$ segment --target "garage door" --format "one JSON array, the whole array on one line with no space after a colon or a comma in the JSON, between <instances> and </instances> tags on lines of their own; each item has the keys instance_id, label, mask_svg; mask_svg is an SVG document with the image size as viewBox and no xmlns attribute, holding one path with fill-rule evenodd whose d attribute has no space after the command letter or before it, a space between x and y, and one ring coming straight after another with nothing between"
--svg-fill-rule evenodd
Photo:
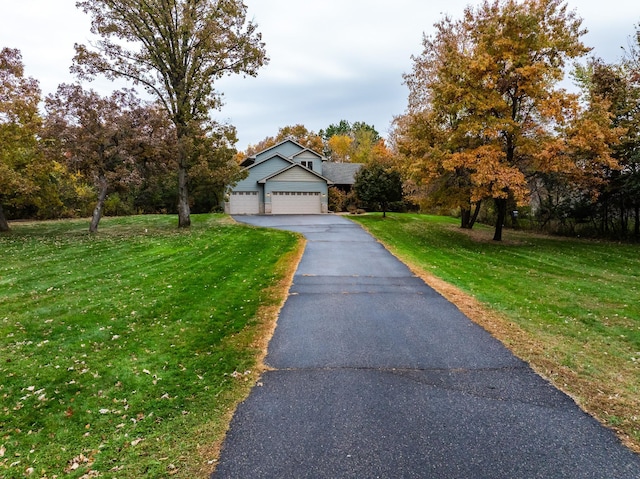
<instances>
[{"instance_id":1,"label":"garage door","mask_svg":"<svg viewBox=\"0 0 640 479\"><path fill-rule=\"evenodd\" d=\"M321 200L320 193L312 192L274 192L272 195L272 214L321 214Z\"/></svg>"},{"instance_id":2,"label":"garage door","mask_svg":"<svg viewBox=\"0 0 640 479\"><path fill-rule=\"evenodd\" d=\"M258 192L253 192L233 191L230 196L229 202L230 214L259 214L259 201Z\"/></svg>"}]
</instances>

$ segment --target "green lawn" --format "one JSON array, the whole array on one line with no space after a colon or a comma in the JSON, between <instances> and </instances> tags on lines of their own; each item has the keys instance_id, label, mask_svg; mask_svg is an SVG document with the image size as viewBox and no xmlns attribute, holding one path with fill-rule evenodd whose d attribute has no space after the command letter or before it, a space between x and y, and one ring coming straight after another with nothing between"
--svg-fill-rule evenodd
<instances>
[{"instance_id":1,"label":"green lawn","mask_svg":"<svg viewBox=\"0 0 640 479\"><path fill-rule=\"evenodd\" d=\"M573 395L584 408L618 431L627 444L640 452L640 246L552 237L505 230L505 242L492 242L492 229L477 225L471 233L460 229L458 219L409 214L390 214L386 220L378 214L352 218L362 224L399 256L418 270L437 277L472 296L494 313L489 329L520 356L563 389Z\"/></svg>"},{"instance_id":2,"label":"green lawn","mask_svg":"<svg viewBox=\"0 0 640 479\"><path fill-rule=\"evenodd\" d=\"M282 262L283 255L295 251L301 242L295 234L236 225L224 215L194 215L191 230L177 230L175 217L155 216L103 219L97 236L87 235L87 220L12 224L13 232L0 236L3 260L0 269L0 477L92 477L99 472L106 477L205 477L215 457L215 442L221 439L231 410L255 377L260 336L264 335L264 325L257 318L260 307L277 307L281 299L273 290L286 273L292 259Z\"/></svg>"}]
</instances>

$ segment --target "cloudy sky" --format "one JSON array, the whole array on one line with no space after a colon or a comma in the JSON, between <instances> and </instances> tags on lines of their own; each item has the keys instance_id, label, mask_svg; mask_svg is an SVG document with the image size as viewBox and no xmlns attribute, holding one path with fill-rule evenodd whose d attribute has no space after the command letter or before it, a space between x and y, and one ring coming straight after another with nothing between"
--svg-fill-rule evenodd
<instances>
[{"instance_id":1,"label":"cloudy sky","mask_svg":"<svg viewBox=\"0 0 640 479\"><path fill-rule=\"evenodd\" d=\"M385 137L393 117L404 112L408 92L402 82L402 74L411 70L411 54L420 54L422 33L432 33L432 25L446 14L459 19L466 5L479 3L473 0L244 0L249 8L249 17L259 24L271 63L260 71L257 78L230 77L218 82L218 89L224 93L225 107L214 115L217 120L229 122L237 127L239 140L237 147L242 150L266 137L275 135L281 126L302 124L315 132L343 119L370 123ZM58 84L75 80L69 73L74 42L86 43L89 37L90 19L75 7L75 0L0 0L0 47L18 48L22 52L27 74L38 79L45 95L54 92ZM567 0L570 8L575 9L589 31L583 41L594 49L594 54L611 62L618 61L640 21L640 0ZM106 95L112 87L108 81L94 81L90 86Z\"/></svg>"}]
</instances>

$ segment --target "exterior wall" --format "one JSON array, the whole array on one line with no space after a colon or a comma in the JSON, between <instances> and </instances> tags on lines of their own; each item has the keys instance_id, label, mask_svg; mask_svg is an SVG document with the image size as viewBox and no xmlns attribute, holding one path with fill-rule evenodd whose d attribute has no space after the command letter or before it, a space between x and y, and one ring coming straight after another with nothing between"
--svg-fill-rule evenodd
<instances>
[{"instance_id":1,"label":"exterior wall","mask_svg":"<svg viewBox=\"0 0 640 479\"><path fill-rule=\"evenodd\" d=\"M261 205L265 203L264 190L264 185L259 184L258 181L289 166L292 163L280 158L274 158L269 161L259 164L257 164L248 169L249 175L244 179L238 182L233 189L235 191L258 191L260 196L260 201Z\"/></svg>"},{"instance_id":2,"label":"exterior wall","mask_svg":"<svg viewBox=\"0 0 640 479\"><path fill-rule=\"evenodd\" d=\"M300 163L303 161L312 162L312 170L317 173L322 174L322 162L321 158L317 155L310 151L303 151L299 154L294 156L293 159L295 162Z\"/></svg>"},{"instance_id":3,"label":"exterior wall","mask_svg":"<svg viewBox=\"0 0 640 479\"><path fill-rule=\"evenodd\" d=\"M258 164L256 164L248 169L249 175L244 179L237 183L234 189L237 190L249 191L257 189L257 183L258 181L283 169L290 165L291 163L281 158L272 158L271 160Z\"/></svg>"},{"instance_id":4,"label":"exterior wall","mask_svg":"<svg viewBox=\"0 0 640 479\"><path fill-rule=\"evenodd\" d=\"M290 157L301 151L302 151L302 147L292 142L288 141L286 142L256 154L256 163L265 160L278 153L286 157Z\"/></svg>"},{"instance_id":5,"label":"exterior wall","mask_svg":"<svg viewBox=\"0 0 640 479\"><path fill-rule=\"evenodd\" d=\"M316 176L300 167L294 167L270 179L269 181L310 181L315 182L319 180Z\"/></svg>"}]
</instances>

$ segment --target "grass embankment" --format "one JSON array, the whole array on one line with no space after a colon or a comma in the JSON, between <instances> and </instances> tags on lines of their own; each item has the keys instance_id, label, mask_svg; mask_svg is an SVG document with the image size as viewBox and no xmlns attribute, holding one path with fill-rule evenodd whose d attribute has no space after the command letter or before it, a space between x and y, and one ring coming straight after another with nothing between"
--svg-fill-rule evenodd
<instances>
[{"instance_id":1,"label":"grass embankment","mask_svg":"<svg viewBox=\"0 0 640 479\"><path fill-rule=\"evenodd\" d=\"M14 224L12 233L0 236L3 260L0 269L0 476L10 478L31 475L38 477L207 477L234 405L243 398L257 373L266 323L274 319L286 289L277 288L284 283L302 243L296 234L237 226L221 215L192 216L193 225L189 231L177 231L174 217L103 218L98 236L87 235L87 221L72 221Z\"/></svg>"},{"instance_id":2,"label":"grass embankment","mask_svg":"<svg viewBox=\"0 0 640 479\"><path fill-rule=\"evenodd\" d=\"M493 230L479 225L472 232L459 229L457 220L433 216L392 214L385 220L375 215L354 218L444 295L451 299L469 316L483 326L539 372L573 397L587 411L618 432L627 445L640 453L640 246L550 237L505 230L505 240L500 243L491 241Z\"/></svg>"}]
</instances>

